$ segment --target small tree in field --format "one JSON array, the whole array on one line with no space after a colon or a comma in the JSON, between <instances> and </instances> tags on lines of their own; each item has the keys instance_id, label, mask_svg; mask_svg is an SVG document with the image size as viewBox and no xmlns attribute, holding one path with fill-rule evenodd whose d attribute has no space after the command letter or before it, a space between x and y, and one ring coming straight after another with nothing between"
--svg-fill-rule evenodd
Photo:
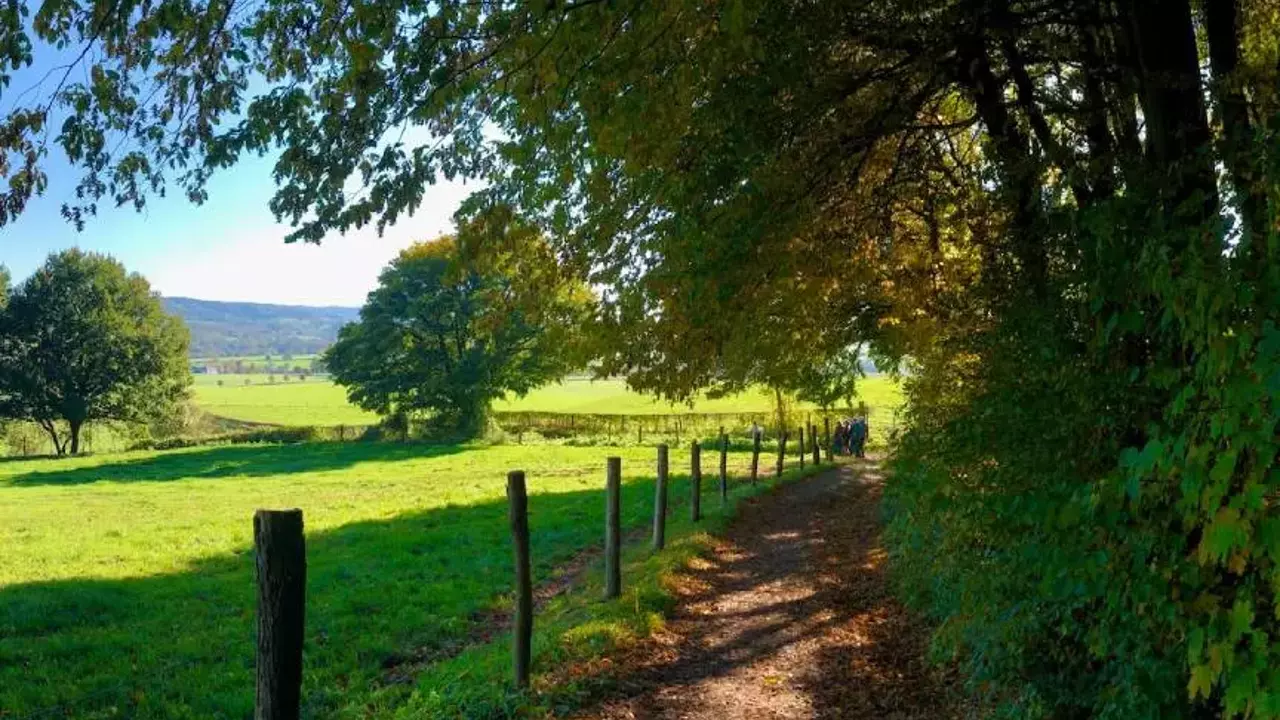
<instances>
[{"instance_id":1,"label":"small tree in field","mask_svg":"<svg viewBox=\"0 0 1280 720\"><path fill-rule=\"evenodd\" d=\"M189 335L181 320L164 312L159 300L142 276L128 273L120 263L109 257L70 249L50 256L44 265L14 290L0 315L0 416L33 421L48 433L58 454L79 452L81 431L86 422L97 420L149 422L174 412L186 396L190 378L186 359ZM66 422L66 436L59 431L61 422Z\"/></svg>"},{"instance_id":2,"label":"small tree in field","mask_svg":"<svg viewBox=\"0 0 1280 720\"><path fill-rule=\"evenodd\" d=\"M385 416L401 413L428 415L436 426L469 437L484 431L491 401L511 391L520 394L563 375L578 363L575 339L590 307L591 295L585 286L566 275L537 229L516 219L507 208L490 208L460 227L457 234L407 248L383 271L378 288L371 292L357 322L346 325L323 359L337 383L346 386L351 402Z\"/></svg>"}]
</instances>

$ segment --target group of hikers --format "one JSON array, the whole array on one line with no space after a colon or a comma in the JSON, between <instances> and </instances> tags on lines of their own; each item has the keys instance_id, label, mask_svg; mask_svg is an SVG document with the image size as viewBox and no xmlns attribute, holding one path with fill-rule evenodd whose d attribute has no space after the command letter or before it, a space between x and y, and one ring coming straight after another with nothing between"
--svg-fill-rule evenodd
<instances>
[{"instance_id":1,"label":"group of hikers","mask_svg":"<svg viewBox=\"0 0 1280 720\"><path fill-rule=\"evenodd\" d=\"M864 415L837 422L832 438L832 451L834 455L851 455L858 458L865 458L865 448L869 433L869 425Z\"/></svg>"},{"instance_id":2,"label":"group of hikers","mask_svg":"<svg viewBox=\"0 0 1280 720\"><path fill-rule=\"evenodd\" d=\"M859 458L865 458L865 448L869 434L869 425L866 416L859 416L837 421L831 438L832 446L831 451L833 455L853 456ZM763 436L764 428L757 423L753 423L750 429L751 436L758 440Z\"/></svg>"}]
</instances>

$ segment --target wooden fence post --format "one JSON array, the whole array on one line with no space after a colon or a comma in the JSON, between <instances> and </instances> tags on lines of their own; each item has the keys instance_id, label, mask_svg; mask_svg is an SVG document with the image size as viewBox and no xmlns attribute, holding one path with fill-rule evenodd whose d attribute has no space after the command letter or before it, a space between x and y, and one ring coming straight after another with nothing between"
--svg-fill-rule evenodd
<instances>
[{"instance_id":1,"label":"wooden fence post","mask_svg":"<svg viewBox=\"0 0 1280 720\"><path fill-rule=\"evenodd\" d=\"M813 461L814 466L819 465L821 461L820 456L820 444L818 438L816 425L810 424L810 436L812 445Z\"/></svg>"},{"instance_id":2,"label":"wooden fence post","mask_svg":"<svg viewBox=\"0 0 1280 720\"><path fill-rule=\"evenodd\" d=\"M803 425L799 428L798 443L799 466L802 471L804 469L807 449L805 443L805 430Z\"/></svg>"},{"instance_id":3,"label":"wooden fence post","mask_svg":"<svg viewBox=\"0 0 1280 720\"><path fill-rule=\"evenodd\" d=\"M762 434L761 430L753 425L753 451L751 467L751 481L753 485L757 482L759 462L759 458L761 447Z\"/></svg>"},{"instance_id":4,"label":"wooden fence post","mask_svg":"<svg viewBox=\"0 0 1280 720\"><path fill-rule=\"evenodd\" d=\"M832 444L833 444L830 426L830 417L824 417L824 426L825 438L824 442L826 451L827 460L829 463L833 461Z\"/></svg>"},{"instance_id":5,"label":"wooden fence post","mask_svg":"<svg viewBox=\"0 0 1280 720\"><path fill-rule=\"evenodd\" d=\"M783 472L785 459L785 449L787 437L786 430L781 430L779 438L779 444L775 476L780 478Z\"/></svg>"},{"instance_id":6,"label":"wooden fence post","mask_svg":"<svg viewBox=\"0 0 1280 720\"><path fill-rule=\"evenodd\" d=\"M258 622L255 720L298 720L300 713L305 607L306 565L302 510L294 509L280 511L258 510L253 517L257 580Z\"/></svg>"},{"instance_id":7,"label":"wooden fence post","mask_svg":"<svg viewBox=\"0 0 1280 720\"><path fill-rule=\"evenodd\" d=\"M531 642L533 619L533 594L532 587L526 480L524 471L510 471L508 475L507 491L510 523L513 541L516 575L516 600L513 633L513 661L516 686L521 689L527 688L529 684L531 656Z\"/></svg>"},{"instance_id":8,"label":"wooden fence post","mask_svg":"<svg viewBox=\"0 0 1280 720\"><path fill-rule=\"evenodd\" d=\"M665 522L667 499L668 459L668 446L664 443L657 446L657 474L653 526L653 550L662 550L665 545Z\"/></svg>"},{"instance_id":9,"label":"wooden fence post","mask_svg":"<svg viewBox=\"0 0 1280 720\"><path fill-rule=\"evenodd\" d=\"M695 439L691 443L691 501L690 512L691 520L695 522L700 521L700 505L701 483L702 476L701 471L701 450L699 441Z\"/></svg>"},{"instance_id":10,"label":"wooden fence post","mask_svg":"<svg viewBox=\"0 0 1280 720\"><path fill-rule=\"evenodd\" d=\"M606 580L605 597L609 599L619 597L621 590L620 550L621 545L620 514L621 457L608 457L607 462L607 471L606 486L607 492L606 511L605 558L605 570Z\"/></svg>"},{"instance_id":11,"label":"wooden fence post","mask_svg":"<svg viewBox=\"0 0 1280 720\"><path fill-rule=\"evenodd\" d=\"M721 426L720 440L719 487L722 505L727 504L727 459L728 437Z\"/></svg>"}]
</instances>

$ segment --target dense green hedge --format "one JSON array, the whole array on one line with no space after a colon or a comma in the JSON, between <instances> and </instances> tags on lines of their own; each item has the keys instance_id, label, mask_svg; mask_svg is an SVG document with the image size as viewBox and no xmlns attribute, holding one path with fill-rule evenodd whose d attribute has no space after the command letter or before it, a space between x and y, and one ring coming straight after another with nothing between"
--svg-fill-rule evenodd
<instances>
[{"instance_id":1,"label":"dense green hedge","mask_svg":"<svg viewBox=\"0 0 1280 720\"><path fill-rule=\"evenodd\" d=\"M886 495L893 566L906 598L938 623L938 654L964 666L973 688L1006 717L1115 718L1280 717L1280 533L1277 410L1280 393L1280 342L1274 290L1259 295L1224 272L1211 284L1203 270L1174 279L1164 260L1096 291L1104 297L1123 288L1140 298L1101 313L1097 327L1073 325L1069 303L1008 314L998 327L943 339L932 353L923 353L908 387L908 427L896 451L895 477ZM1177 311L1187 298L1201 298L1204 306Z\"/></svg>"}]
</instances>

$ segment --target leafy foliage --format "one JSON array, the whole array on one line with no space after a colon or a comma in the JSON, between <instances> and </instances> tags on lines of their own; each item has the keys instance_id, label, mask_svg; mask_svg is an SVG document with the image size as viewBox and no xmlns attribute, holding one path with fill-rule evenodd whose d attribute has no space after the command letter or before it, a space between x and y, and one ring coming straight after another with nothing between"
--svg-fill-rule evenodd
<instances>
[{"instance_id":1,"label":"leafy foliage","mask_svg":"<svg viewBox=\"0 0 1280 720\"><path fill-rule=\"evenodd\" d=\"M490 403L510 392L520 395L581 365L574 338L590 308L590 294L582 284L565 275L539 231L513 217L508 208L492 208L460 226L457 235L415 245L401 253L381 275L380 286L371 293L358 322L345 326L324 358L336 382L347 387L350 400L361 408L394 418L427 412L437 425L471 435L484 430Z\"/></svg>"},{"instance_id":2,"label":"leafy foliage","mask_svg":"<svg viewBox=\"0 0 1280 720\"><path fill-rule=\"evenodd\" d=\"M58 453L78 453L81 430L86 422L101 420L152 422L179 409L190 381L186 360L188 335L180 320L164 313L159 300L142 276L127 273L121 264L106 256L69 250L54 254L33 275L16 288L7 306L0 313L0 416L36 422L49 434ZM68 434L64 441L57 424L66 421Z\"/></svg>"}]
</instances>

